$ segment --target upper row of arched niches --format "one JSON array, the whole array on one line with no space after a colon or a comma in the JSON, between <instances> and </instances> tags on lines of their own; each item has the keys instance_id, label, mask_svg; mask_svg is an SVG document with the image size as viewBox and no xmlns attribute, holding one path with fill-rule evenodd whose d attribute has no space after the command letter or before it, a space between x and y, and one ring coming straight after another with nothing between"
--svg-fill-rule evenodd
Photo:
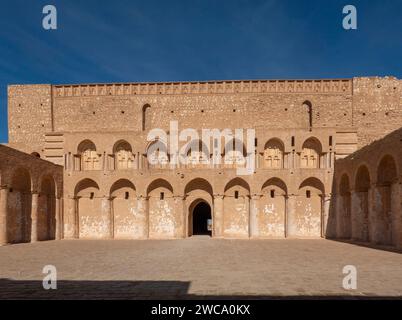
<instances>
[{"instance_id":1,"label":"upper row of arched niches","mask_svg":"<svg viewBox=\"0 0 402 320\"><path fill-rule=\"evenodd\" d=\"M76 154L80 154L89 149L98 153L114 154L120 150L126 150L135 153L146 154L151 146L157 143L162 151L169 153L169 143L162 140L146 141L144 142L131 144L128 140L120 139L111 144L109 144L107 149L103 150L98 147L97 143L90 139L86 139L79 142L71 153ZM284 141L278 138L271 138L260 144L258 137L255 142L256 149L251 149L263 154L268 149L278 149L284 153L288 153L294 151L299 153L303 152L303 149L313 149L319 154L326 153L327 151L323 146L323 144L319 138L312 136L306 139L300 144L300 148L296 148L296 139L292 135L288 144L285 144ZM179 150L186 146L186 151L193 149L202 150L209 154L212 154L218 144L212 140L210 141L209 145L199 139L197 139L190 142L179 142ZM248 151L246 144L237 139L230 139L227 143L225 139L221 139L221 155L228 151L236 150L236 146L242 147L244 155L246 155ZM328 136L328 144L333 145L332 136ZM105 145L103 141L99 141L101 145Z\"/></svg>"},{"instance_id":2,"label":"upper row of arched niches","mask_svg":"<svg viewBox=\"0 0 402 320\"><path fill-rule=\"evenodd\" d=\"M74 157L74 166L75 170L101 170L104 166L106 160L103 153L98 151L95 144L89 140L85 140L78 145L77 153ZM113 155L107 154L108 159L112 156L114 163L107 166L117 169L134 169L139 167L138 153L134 152L130 144L126 141L119 141L113 146ZM279 169L284 168L285 159L285 155L283 143L277 139L271 139L265 145L264 153L259 154L261 157L261 167ZM320 168L322 153L322 149L319 141L315 139L307 139L303 145L299 158L301 168ZM196 164L205 165L211 164L212 153L209 152L207 147L198 140L186 147L184 156L188 165L192 165ZM238 166L245 165L246 148L243 146L242 150L236 149L234 140L232 146L230 143L225 146L222 156L223 160L221 165ZM155 141L154 144L158 144L158 148L152 148L152 143L145 157L150 157L150 164L167 165L170 163L170 155L165 145L159 141Z\"/></svg>"},{"instance_id":3,"label":"upper row of arched niches","mask_svg":"<svg viewBox=\"0 0 402 320\"><path fill-rule=\"evenodd\" d=\"M333 135L311 135L306 134L298 135L287 135L281 134L274 136L270 136L267 134L263 136L255 138L253 149L262 155L269 144L276 143L284 153L289 153L293 152L300 153L308 145L313 145L319 154L324 153L335 151L335 143ZM94 135L88 134L86 138L82 140L82 135L68 141L66 148L66 153L79 154L84 146L91 143L93 147L98 153L114 154L116 148L122 145L126 145L128 149L135 153L146 154L149 147L154 141L141 140L135 137L131 137L127 135L127 139L115 139L116 135L110 135L103 137L100 135ZM228 147L226 147L238 139L233 139L227 140L222 137L220 145L220 151L222 155ZM211 154L219 143L210 138L209 143L201 142ZM179 149L186 145L190 145L199 140L179 142ZM169 150L170 141L158 140L163 144L167 145ZM243 145L244 149L247 150L247 144L239 141L239 145ZM247 138L246 133L243 137Z\"/></svg>"}]
</instances>

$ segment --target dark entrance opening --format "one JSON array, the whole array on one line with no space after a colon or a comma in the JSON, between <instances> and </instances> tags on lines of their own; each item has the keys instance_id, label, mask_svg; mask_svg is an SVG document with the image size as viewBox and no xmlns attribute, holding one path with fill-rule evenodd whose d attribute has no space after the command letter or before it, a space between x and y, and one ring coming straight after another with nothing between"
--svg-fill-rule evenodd
<instances>
[{"instance_id":1,"label":"dark entrance opening","mask_svg":"<svg viewBox=\"0 0 402 320\"><path fill-rule=\"evenodd\" d=\"M197 204L193 210L192 219L192 228L193 230L192 235L207 235L212 236L212 229L211 210L210 206L206 203L205 202L201 202Z\"/></svg>"}]
</instances>

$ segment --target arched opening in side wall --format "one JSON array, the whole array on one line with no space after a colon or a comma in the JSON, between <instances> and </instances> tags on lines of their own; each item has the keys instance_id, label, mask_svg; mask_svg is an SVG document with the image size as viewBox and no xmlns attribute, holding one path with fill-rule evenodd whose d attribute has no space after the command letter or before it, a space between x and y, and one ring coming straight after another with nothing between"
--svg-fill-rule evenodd
<instances>
[{"instance_id":1,"label":"arched opening in side wall","mask_svg":"<svg viewBox=\"0 0 402 320\"><path fill-rule=\"evenodd\" d=\"M339 196L340 198L338 212L338 235L340 238L349 239L351 238L352 228L352 224L351 201L351 197L350 184L348 176L345 173L341 178L339 190Z\"/></svg>"},{"instance_id":2,"label":"arched opening in side wall","mask_svg":"<svg viewBox=\"0 0 402 320\"><path fill-rule=\"evenodd\" d=\"M366 166L360 166L357 172L355 184L356 194L358 203L356 204L356 208L354 208L361 224L361 231L359 237L360 240L365 241L370 241L371 239L369 211L369 191L371 182L369 172Z\"/></svg>"},{"instance_id":3,"label":"arched opening in side wall","mask_svg":"<svg viewBox=\"0 0 402 320\"><path fill-rule=\"evenodd\" d=\"M189 232L189 236L201 235L205 235L212 236L212 217L211 208L209 204L205 201L201 199L194 201L190 207L189 211L189 224L188 228Z\"/></svg>"},{"instance_id":4,"label":"arched opening in side wall","mask_svg":"<svg viewBox=\"0 0 402 320\"><path fill-rule=\"evenodd\" d=\"M32 223L31 214L32 205L31 182L31 177L29 171L23 168L17 168L13 174L7 202L7 237L9 243L15 243L30 242L31 238Z\"/></svg>"},{"instance_id":5,"label":"arched opening in side wall","mask_svg":"<svg viewBox=\"0 0 402 320\"><path fill-rule=\"evenodd\" d=\"M47 240L55 240L56 224L56 188L54 179L50 175L42 178L41 184L41 188L39 200L38 215L38 240L42 241Z\"/></svg>"},{"instance_id":6,"label":"arched opening in side wall","mask_svg":"<svg viewBox=\"0 0 402 320\"><path fill-rule=\"evenodd\" d=\"M399 193L394 190L398 187L397 182L397 169L395 161L393 157L389 155L385 155L382 159L378 167L377 174L377 195L379 199L376 204L376 221L377 219L376 227L378 231L378 237L377 242L382 244L389 245L394 244L396 239L395 235L393 222L394 218L400 212L393 212L398 210L394 207L396 201L393 201L393 195Z\"/></svg>"}]
</instances>

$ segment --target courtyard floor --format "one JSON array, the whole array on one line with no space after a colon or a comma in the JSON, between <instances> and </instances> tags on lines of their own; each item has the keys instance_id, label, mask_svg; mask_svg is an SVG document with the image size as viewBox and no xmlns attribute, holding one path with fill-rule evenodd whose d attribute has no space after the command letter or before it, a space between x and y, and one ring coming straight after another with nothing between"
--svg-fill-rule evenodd
<instances>
[{"instance_id":1,"label":"courtyard floor","mask_svg":"<svg viewBox=\"0 0 402 320\"><path fill-rule=\"evenodd\" d=\"M55 241L0 247L0 299L25 298L54 299L118 299L122 298L135 299L162 299L227 298L336 297L346 298L355 297L402 297L402 254L345 243L326 240L217 240L203 237L182 240L162 241ZM44 265L54 265L57 269L58 289L47 291L42 288L42 281L45 276L42 272ZM354 265L357 269L357 290L348 291L342 288L342 281L345 276L342 272L345 265Z\"/></svg>"}]
</instances>

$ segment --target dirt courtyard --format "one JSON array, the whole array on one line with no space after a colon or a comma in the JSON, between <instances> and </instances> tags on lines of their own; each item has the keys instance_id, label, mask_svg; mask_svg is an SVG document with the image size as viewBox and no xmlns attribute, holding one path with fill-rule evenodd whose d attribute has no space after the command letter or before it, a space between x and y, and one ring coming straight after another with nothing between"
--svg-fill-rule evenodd
<instances>
[{"instance_id":1,"label":"dirt courtyard","mask_svg":"<svg viewBox=\"0 0 402 320\"><path fill-rule=\"evenodd\" d=\"M217 240L204 237L197 237L183 240L159 241L53 241L0 247L0 299L24 298L54 299L145 299L240 298L322 297L402 297L402 254L355 245L327 240ZM345 265L354 265L357 270L357 290L344 290L341 282L345 276L342 272ZM54 265L57 270L57 290L43 290L42 281L45 276L42 272L45 265Z\"/></svg>"}]
</instances>

